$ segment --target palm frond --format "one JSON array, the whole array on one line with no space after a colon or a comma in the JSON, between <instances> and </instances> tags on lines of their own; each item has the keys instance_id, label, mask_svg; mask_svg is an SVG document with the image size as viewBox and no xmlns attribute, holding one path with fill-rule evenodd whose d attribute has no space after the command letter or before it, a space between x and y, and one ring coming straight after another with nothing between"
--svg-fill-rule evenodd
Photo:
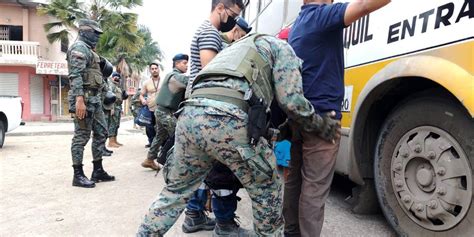
<instances>
[{"instance_id":1,"label":"palm frond","mask_svg":"<svg viewBox=\"0 0 474 237\"><path fill-rule=\"evenodd\" d=\"M64 26L63 22L59 21L57 22L53 22L44 24L43 26L46 32L50 31L52 29L57 27L59 28Z\"/></svg>"},{"instance_id":2,"label":"palm frond","mask_svg":"<svg viewBox=\"0 0 474 237\"><path fill-rule=\"evenodd\" d=\"M69 40L68 35L69 37L69 32L65 29L58 32L50 33L47 36L47 40L48 38L49 43L53 43L57 41L61 42L62 41L67 41Z\"/></svg>"}]
</instances>

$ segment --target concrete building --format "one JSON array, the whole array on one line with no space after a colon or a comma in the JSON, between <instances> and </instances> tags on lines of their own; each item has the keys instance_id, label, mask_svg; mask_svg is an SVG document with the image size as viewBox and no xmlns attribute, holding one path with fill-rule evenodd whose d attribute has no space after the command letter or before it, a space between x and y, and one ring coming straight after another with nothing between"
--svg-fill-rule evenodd
<instances>
[{"instance_id":1,"label":"concrete building","mask_svg":"<svg viewBox=\"0 0 474 237\"><path fill-rule=\"evenodd\" d=\"M68 46L68 42L57 42L50 44L47 39L47 34L44 30L43 24L57 20L47 16L39 16L36 9L39 4L47 4L46 0L1 0L0 5L0 95L21 96L24 103L23 120L29 121L40 120L54 120L62 114L67 114L67 107L66 99L68 88L64 88L67 81L67 71L66 54ZM73 42L78 33L72 32L69 42Z\"/></svg>"}]
</instances>

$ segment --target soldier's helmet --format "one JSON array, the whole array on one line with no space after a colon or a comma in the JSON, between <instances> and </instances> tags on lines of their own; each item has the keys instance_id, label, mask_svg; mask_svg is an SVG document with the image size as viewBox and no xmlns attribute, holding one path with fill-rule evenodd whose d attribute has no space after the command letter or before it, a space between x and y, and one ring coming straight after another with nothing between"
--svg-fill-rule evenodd
<instances>
[{"instance_id":1,"label":"soldier's helmet","mask_svg":"<svg viewBox=\"0 0 474 237\"><path fill-rule=\"evenodd\" d=\"M89 28L94 30L99 33L103 33L103 32L98 23L95 21L88 19L81 19L78 21L79 29L87 29Z\"/></svg>"}]
</instances>

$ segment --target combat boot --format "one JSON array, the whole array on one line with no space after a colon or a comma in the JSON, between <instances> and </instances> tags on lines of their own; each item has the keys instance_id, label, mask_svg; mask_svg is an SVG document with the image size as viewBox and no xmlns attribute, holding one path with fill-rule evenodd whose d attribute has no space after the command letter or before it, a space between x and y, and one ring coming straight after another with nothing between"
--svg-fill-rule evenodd
<instances>
[{"instance_id":1,"label":"combat boot","mask_svg":"<svg viewBox=\"0 0 474 237\"><path fill-rule=\"evenodd\" d=\"M159 171L160 169L161 168L157 165L155 163L153 159L150 159L146 158L141 164L142 167L147 168L151 168L151 169Z\"/></svg>"},{"instance_id":2,"label":"combat boot","mask_svg":"<svg viewBox=\"0 0 474 237\"><path fill-rule=\"evenodd\" d=\"M214 220L215 219L210 218L202 211L188 211L188 209L185 213L185 218L184 222L182 226L182 231L185 233L191 233L196 232L202 230L212 230L215 228L216 224Z\"/></svg>"},{"instance_id":3,"label":"combat boot","mask_svg":"<svg viewBox=\"0 0 474 237\"><path fill-rule=\"evenodd\" d=\"M233 220L231 220L231 221L219 223L217 221L216 226L213 232L212 237L252 237L256 236L255 232L253 231L242 228Z\"/></svg>"},{"instance_id":4,"label":"combat boot","mask_svg":"<svg viewBox=\"0 0 474 237\"><path fill-rule=\"evenodd\" d=\"M112 154L112 152L109 152L109 151L105 149L106 150L103 150L102 156L111 156Z\"/></svg>"},{"instance_id":5,"label":"combat boot","mask_svg":"<svg viewBox=\"0 0 474 237\"><path fill-rule=\"evenodd\" d=\"M72 184L72 186L82 187L87 188L93 188L95 187L95 183L94 182L89 180L84 174L83 169L83 165L81 164L79 165L73 165L74 173Z\"/></svg>"},{"instance_id":6,"label":"combat boot","mask_svg":"<svg viewBox=\"0 0 474 237\"><path fill-rule=\"evenodd\" d=\"M117 135L115 138L115 143L120 146L123 146L123 144L119 143L117 140Z\"/></svg>"},{"instance_id":7,"label":"combat boot","mask_svg":"<svg viewBox=\"0 0 474 237\"><path fill-rule=\"evenodd\" d=\"M108 153L113 153L113 151L108 149L105 147L104 146L104 151Z\"/></svg>"},{"instance_id":8,"label":"combat boot","mask_svg":"<svg viewBox=\"0 0 474 237\"><path fill-rule=\"evenodd\" d=\"M108 147L116 148L120 147L116 142L116 137L109 137Z\"/></svg>"},{"instance_id":9,"label":"combat boot","mask_svg":"<svg viewBox=\"0 0 474 237\"><path fill-rule=\"evenodd\" d=\"M93 171L91 175L91 180L95 182L101 182L114 181L115 179L115 177L108 174L103 168L102 164L102 160L96 160L98 161L93 161Z\"/></svg>"}]
</instances>

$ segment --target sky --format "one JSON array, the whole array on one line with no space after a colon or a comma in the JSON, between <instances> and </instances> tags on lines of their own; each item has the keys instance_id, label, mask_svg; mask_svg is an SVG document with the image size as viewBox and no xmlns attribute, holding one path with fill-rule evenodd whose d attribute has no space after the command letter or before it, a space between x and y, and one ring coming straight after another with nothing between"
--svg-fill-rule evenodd
<instances>
[{"instance_id":1,"label":"sky","mask_svg":"<svg viewBox=\"0 0 474 237\"><path fill-rule=\"evenodd\" d=\"M144 0L144 5L133 10L139 14L138 23L146 26L151 30L154 40L157 41L165 57L163 61L164 71L162 75L171 71L173 56L179 53L185 53L189 55L191 40L197 28L201 25L203 21L209 17L211 9L211 0Z\"/></svg>"}]
</instances>

